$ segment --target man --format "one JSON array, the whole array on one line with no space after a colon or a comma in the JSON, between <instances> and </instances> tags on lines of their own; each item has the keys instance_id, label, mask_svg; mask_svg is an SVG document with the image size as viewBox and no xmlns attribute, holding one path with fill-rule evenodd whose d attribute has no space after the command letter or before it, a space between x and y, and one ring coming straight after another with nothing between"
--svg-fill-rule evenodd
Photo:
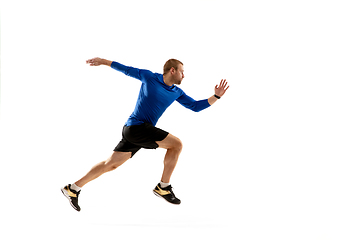
<instances>
[{"instance_id":1,"label":"man","mask_svg":"<svg viewBox=\"0 0 360 240\"><path fill-rule=\"evenodd\" d=\"M63 194L68 198L72 207L79 212L81 210L78 204L78 198L82 187L89 182L95 179L104 173L114 170L126 161L134 156L135 153L142 148L148 149L165 148L167 151L164 160L164 169L160 183L153 190L154 194L173 204L180 204L180 200L175 195L170 184L170 179L176 165L182 149L182 142L178 138L163 130L155 127L158 120L167 108L176 100L185 107L197 112L202 110L213 104L224 95L228 88L226 80L221 80L220 85L215 85L215 94L209 98L200 101L196 101L187 95L176 85L180 85L184 77L183 63L175 59L170 59L165 63L163 74L153 73L149 71L126 66L114 61L98 58L94 58L86 61L91 66L95 66L106 65L127 75L141 81L142 83L135 109L123 127L122 139L115 148L112 155L106 160L95 165L86 175L76 182L68 185L61 189Z\"/></svg>"}]
</instances>

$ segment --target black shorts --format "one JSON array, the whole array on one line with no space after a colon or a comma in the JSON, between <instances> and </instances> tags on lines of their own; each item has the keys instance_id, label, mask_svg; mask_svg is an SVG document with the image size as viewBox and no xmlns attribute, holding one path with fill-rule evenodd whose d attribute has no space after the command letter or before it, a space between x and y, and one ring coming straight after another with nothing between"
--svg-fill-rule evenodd
<instances>
[{"instance_id":1,"label":"black shorts","mask_svg":"<svg viewBox=\"0 0 360 240\"><path fill-rule=\"evenodd\" d=\"M114 151L125 152L132 152L131 158L139 150L142 148L149 149L155 149L159 147L156 141L161 141L165 139L169 133L161 129L155 127L148 123L144 123L140 125L126 126L123 127L122 135L122 139L119 143L115 148Z\"/></svg>"}]
</instances>

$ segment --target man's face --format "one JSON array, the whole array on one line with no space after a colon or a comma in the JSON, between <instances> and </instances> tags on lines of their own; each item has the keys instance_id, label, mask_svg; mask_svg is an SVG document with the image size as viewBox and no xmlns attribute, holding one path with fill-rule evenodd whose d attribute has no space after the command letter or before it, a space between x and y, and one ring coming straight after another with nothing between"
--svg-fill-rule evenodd
<instances>
[{"instance_id":1,"label":"man's face","mask_svg":"<svg viewBox=\"0 0 360 240\"><path fill-rule=\"evenodd\" d=\"M184 69L182 64L179 64L178 67L177 71L176 69L173 76L174 82L175 84L180 85L182 81L185 76L184 75Z\"/></svg>"}]
</instances>

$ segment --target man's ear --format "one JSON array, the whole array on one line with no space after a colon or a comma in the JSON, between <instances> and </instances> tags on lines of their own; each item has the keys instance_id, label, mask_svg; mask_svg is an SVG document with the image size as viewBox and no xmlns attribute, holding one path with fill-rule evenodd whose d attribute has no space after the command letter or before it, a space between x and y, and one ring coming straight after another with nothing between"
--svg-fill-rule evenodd
<instances>
[{"instance_id":1,"label":"man's ear","mask_svg":"<svg viewBox=\"0 0 360 240\"><path fill-rule=\"evenodd\" d=\"M170 70L170 71L172 74L175 73L175 68L173 66Z\"/></svg>"}]
</instances>

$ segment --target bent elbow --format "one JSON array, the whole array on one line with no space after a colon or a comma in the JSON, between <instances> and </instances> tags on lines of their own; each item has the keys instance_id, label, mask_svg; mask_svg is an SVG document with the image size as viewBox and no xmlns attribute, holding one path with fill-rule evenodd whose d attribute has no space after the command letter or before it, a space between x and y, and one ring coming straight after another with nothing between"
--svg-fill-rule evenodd
<instances>
[{"instance_id":1,"label":"bent elbow","mask_svg":"<svg viewBox=\"0 0 360 240\"><path fill-rule=\"evenodd\" d=\"M204 109L197 108L193 107L195 108L190 109L195 112L199 112L203 110Z\"/></svg>"}]
</instances>

